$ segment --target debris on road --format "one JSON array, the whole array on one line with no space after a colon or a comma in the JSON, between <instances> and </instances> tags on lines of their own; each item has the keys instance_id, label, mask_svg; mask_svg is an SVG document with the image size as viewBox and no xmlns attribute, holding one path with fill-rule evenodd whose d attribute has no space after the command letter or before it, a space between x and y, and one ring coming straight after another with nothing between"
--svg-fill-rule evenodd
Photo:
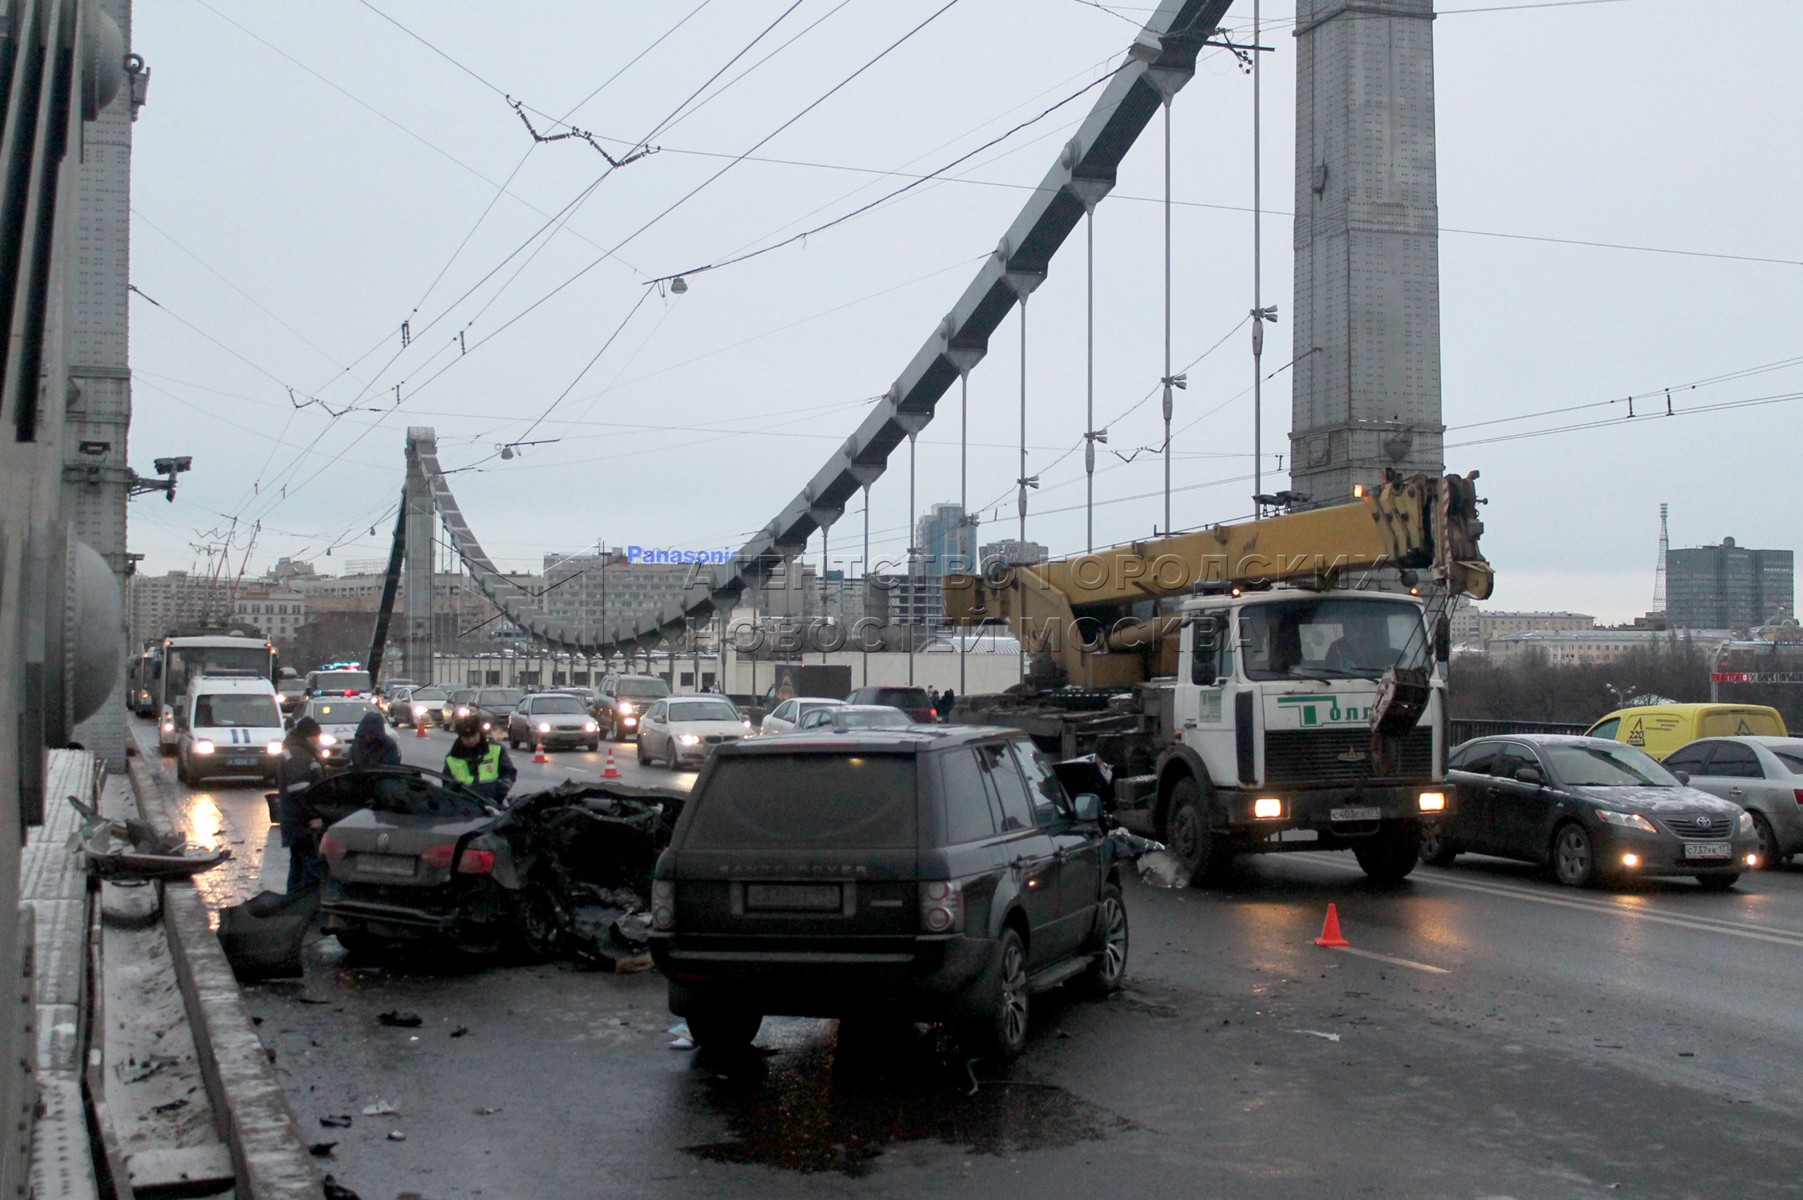
<instances>
[{"instance_id":1,"label":"debris on road","mask_svg":"<svg viewBox=\"0 0 1803 1200\"><path fill-rule=\"evenodd\" d=\"M364 1116L376 1116L399 1115L399 1110L383 1099L378 1099L374 1104L365 1107L362 1111Z\"/></svg>"},{"instance_id":2,"label":"debris on road","mask_svg":"<svg viewBox=\"0 0 1803 1200\"><path fill-rule=\"evenodd\" d=\"M360 1194L336 1182L332 1175L326 1175L321 1182L322 1192L325 1200L362 1200Z\"/></svg>"},{"instance_id":3,"label":"debris on road","mask_svg":"<svg viewBox=\"0 0 1803 1200\"><path fill-rule=\"evenodd\" d=\"M686 1022L681 1022L666 1031L675 1036L669 1048L676 1050L693 1050L696 1046L693 1036Z\"/></svg>"},{"instance_id":4,"label":"debris on road","mask_svg":"<svg viewBox=\"0 0 1803 1200\"><path fill-rule=\"evenodd\" d=\"M401 1142L406 1140L406 1135L403 1131L397 1130L391 1130L387 1136L388 1141Z\"/></svg>"},{"instance_id":5,"label":"debris on road","mask_svg":"<svg viewBox=\"0 0 1803 1200\"><path fill-rule=\"evenodd\" d=\"M1333 1042L1339 1042L1341 1039L1341 1035L1337 1033L1302 1029L1296 1029L1291 1032L1324 1039Z\"/></svg>"},{"instance_id":6,"label":"debris on road","mask_svg":"<svg viewBox=\"0 0 1803 1200\"><path fill-rule=\"evenodd\" d=\"M334 1141L313 1142L308 1147L310 1155L314 1157L326 1157L331 1155L338 1142Z\"/></svg>"},{"instance_id":7,"label":"debris on road","mask_svg":"<svg viewBox=\"0 0 1803 1200\"><path fill-rule=\"evenodd\" d=\"M405 1028L418 1028L423 1024L423 1020L418 1014L397 1010L391 1010L380 1013L377 1018L378 1023L386 1027Z\"/></svg>"},{"instance_id":8,"label":"debris on road","mask_svg":"<svg viewBox=\"0 0 1803 1200\"><path fill-rule=\"evenodd\" d=\"M243 903L220 909L218 937L235 976L241 982L302 976L302 944L320 904L320 890L316 885L294 894L265 891ZM325 1003L301 997L302 1003Z\"/></svg>"},{"instance_id":9,"label":"debris on road","mask_svg":"<svg viewBox=\"0 0 1803 1200\"><path fill-rule=\"evenodd\" d=\"M84 855L88 870L98 877L117 882L183 879L208 870L233 857L228 847L204 846L188 842L183 831L161 834L140 820L111 821L101 816L97 809L85 804L74 796L67 797L83 821L70 840L70 850Z\"/></svg>"},{"instance_id":10,"label":"debris on road","mask_svg":"<svg viewBox=\"0 0 1803 1200\"><path fill-rule=\"evenodd\" d=\"M465 1036L470 1032L468 1028L460 1025L450 1031L449 1037L454 1038L461 1038Z\"/></svg>"},{"instance_id":11,"label":"debris on road","mask_svg":"<svg viewBox=\"0 0 1803 1200\"><path fill-rule=\"evenodd\" d=\"M1167 849L1160 848L1139 857L1137 867L1142 880L1152 886L1170 889L1183 889L1189 886L1190 874L1176 854Z\"/></svg>"},{"instance_id":12,"label":"debris on road","mask_svg":"<svg viewBox=\"0 0 1803 1200\"><path fill-rule=\"evenodd\" d=\"M320 1126L328 1128L350 1128L353 1124L354 1118L348 1114L325 1115L319 1118Z\"/></svg>"}]
</instances>

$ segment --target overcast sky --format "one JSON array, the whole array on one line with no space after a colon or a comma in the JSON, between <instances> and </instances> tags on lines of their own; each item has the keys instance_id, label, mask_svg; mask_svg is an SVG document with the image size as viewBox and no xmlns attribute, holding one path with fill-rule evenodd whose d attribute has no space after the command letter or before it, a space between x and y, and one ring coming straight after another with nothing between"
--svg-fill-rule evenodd
<instances>
[{"instance_id":1,"label":"overcast sky","mask_svg":"<svg viewBox=\"0 0 1803 1200\"><path fill-rule=\"evenodd\" d=\"M175 502L134 501L130 537L146 572L207 568L211 546L256 574L285 554L335 573L386 555L409 424L432 426L474 531L505 569L597 544L735 548L782 508L855 427L956 299L1093 101L1094 91L1039 117L1116 65L1150 5L1060 0L639 0L497 5L416 0L162 0L137 6L133 45L154 73L134 137L133 465L170 453L194 456ZM1444 402L1449 470L1479 469L1498 606L1635 616L1652 601L1660 501L1670 501L1672 543L1795 548L1794 458L1803 438L1803 162L1796 153L1803 7L1792 0L1579 2L1442 0L1436 24ZM1229 53L1210 51L1174 104L1175 362L1203 358L1177 402L1175 521L1181 527L1248 515L1251 465L1252 83ZM1097 478L1097 544L1150 535L1162 509L1158 422L1161 144L1153 125L1097 213L1097 420L1111 435ZM1061 554L1083 549L1082 453L1084 274L1080 230L1029 305L1030 470L1042 474L1027 532ZM1282 310L1266 350L1267 371L1289 360L1294 64L1293 3L1264 0L1264 299ZM1014 535L1019 332L1011 317L970 379L968 495L987 539ZM918 444L918 507L960 496L957 392ZM691 278L679 297L646 281L769 245L857 209L1027 123L944 175L802 242ZM900 557L910 524L904 456L871 493L872 558ZM1265 385L1267 485L1289 429L1288 372ZM859 551L863 516L855 507L831 534L834 560ZM595 139L535 143L509 96L544 134L577 126ZM612 170L596 147L619 159L651 131L656 152ZM1238 0L1228 23L1248 36L1252 0ZM503 462L499 445L542 440Z\"/></svg>"}]
</instances>

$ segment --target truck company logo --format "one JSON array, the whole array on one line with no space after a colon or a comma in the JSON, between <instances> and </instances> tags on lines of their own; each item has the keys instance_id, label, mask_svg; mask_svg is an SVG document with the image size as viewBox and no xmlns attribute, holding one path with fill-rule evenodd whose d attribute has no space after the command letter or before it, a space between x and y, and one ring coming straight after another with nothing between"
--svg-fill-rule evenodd
<instances>
[{"instance_id":1,"label":"truck company logo","mask_svg":"<svg viewBox=\"0 0 1803 1200\"><path fill-rule=\"evenodd\" d=\"M705 550L686 550L628 545L626 549L627 561L633 563L668 564L726 564L733 560L734 552L728 547Z\"/></svg>"},{"instance_id":2,"label":"truck company logo","mask_svg":"<svg viewBox=\"0 0 1803 1200\"><path fill-rule=\"evenodd\" d=\"M1304 728L1330 724L1369 722L1372 711L1371 705L1344 704L1337 696L1325 695L1321 696L1283 696L1276 698L1279 709L1294 709L1300 711L1300 723Z\"/></svg>"}]
</instances>

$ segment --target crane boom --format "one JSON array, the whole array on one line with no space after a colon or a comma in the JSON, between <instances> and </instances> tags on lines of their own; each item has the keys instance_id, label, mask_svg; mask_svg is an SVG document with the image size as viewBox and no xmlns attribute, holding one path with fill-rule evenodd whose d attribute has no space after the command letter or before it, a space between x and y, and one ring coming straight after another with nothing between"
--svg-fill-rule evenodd
<instances>
[{"instance_id":1,"label":"crane boom","mask_svg":"<svg viewBox=\"0 0 1803 1200\"><path fill-rule=\"evenodd\" d=\"M1447 594L1488 598L1494 574L1477 547L1481 532L1473 474L1464 476L1390 478L1349 502L1135 543L1054 561L946 578L946 616L955 625L1006 622L1027 650L1050 658L1068 683L1090 687L1124 687L1174 668L1174 640L1165 637L1181 620L1174 614L1147 613L1148 602L1208 589L1249 589L1287 582L1326 589L1354 574L1384 569L1429 572Z\"/></svg>"}]
</instances>

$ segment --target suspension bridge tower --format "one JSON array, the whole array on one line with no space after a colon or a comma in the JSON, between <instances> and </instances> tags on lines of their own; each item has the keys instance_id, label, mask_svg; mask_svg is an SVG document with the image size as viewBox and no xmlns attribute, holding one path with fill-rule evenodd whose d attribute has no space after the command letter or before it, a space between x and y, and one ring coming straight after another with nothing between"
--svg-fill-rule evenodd
<instances>
[{"instance_id":1,"label":"suspension bridge tower","mask_svg":"<svg viewBox=\"0 0 1803 1200\"><path fill-rule=\"evenodd\" d=\"M1438 218L1431 0L1298 0L1294 296L1295 315L1291 450L1291 485L1317 505L1344 501L1356 484L1376 484L1383 468L1436 475L1444 471L1437 242Z\"/></svg>"}]
</instances>

